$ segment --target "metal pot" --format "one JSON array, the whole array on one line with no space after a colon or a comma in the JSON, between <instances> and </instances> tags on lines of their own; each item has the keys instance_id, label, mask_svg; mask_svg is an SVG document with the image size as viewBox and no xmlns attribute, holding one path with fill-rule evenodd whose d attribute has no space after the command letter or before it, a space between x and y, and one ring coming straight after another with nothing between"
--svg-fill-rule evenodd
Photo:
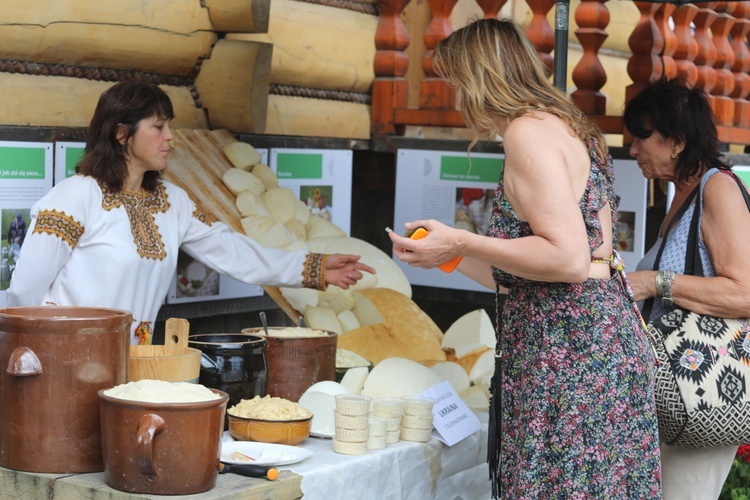
<instances>
[{"instance_id":1,"label":"metal pot","mask_svg":"<svg viewBox=\"0 0 750 500\"><path fill-rule=\"evenodd\" d=\"M100 429L98 391L126 382L131 313L119 310L83 307L42 306L0 309L0 423L0 465L7 468L38 473L80 473L103 470Z\"/></svg>"},{"instance_id":2,"label":"metal pot","mask_svg":"<svg viewBox=\"0 0 750 500\"><path fill-rule=\"evenodd\" d=\"M106 395L104 389L98 392L100 400L105 483L110 487L127 492L163 495L184 495L205 492L215 486L220 465L220 447L228 398L226 393L213 389L221 397L215 400L187 403L152 403L119 399Z\"/></svg>"},{"instance_id":3,"label":"metal pot","mask_svg":"<svg viewBox=\"0 0 750 500\"><path fill-rule=\"evenodd\" d=\"M188 339L188 346L202 351L199 379L199 383L207 387L218 389L225 392L229 395L229 407L236 405L243 399L251 399L256 396L266 396L268 377L268 368L266 354L267 341L263 337L236 333L219 333L215 334L200 334L190 335Z\"/></svg>"}]
</instances>

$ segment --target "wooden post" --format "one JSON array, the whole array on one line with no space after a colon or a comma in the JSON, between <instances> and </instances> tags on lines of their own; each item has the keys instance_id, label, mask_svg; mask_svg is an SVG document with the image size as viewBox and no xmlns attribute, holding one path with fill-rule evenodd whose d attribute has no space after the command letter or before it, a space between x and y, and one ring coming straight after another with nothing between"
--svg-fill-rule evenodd
<instances>
[{"instance_id":1,"label":"wooden post","mask_svg":"<svg viewBox=\"0 0 750 500\"><path fill-rule=\"evenodd\" d=\"M598 52L607 36L606 28L610 20L609 12L604 3L608 0L596 0L594 1L583 1L576 10L575 19L579 27L575 32L582 45L583 54L581 59L573 71L572 78L578 89L571 94L572 99L581 110L588 115L606 115L606 97L599 91L607 80L605 71L598 57Z\"/></svg>"},{"instance_id":2,"label":"wooden post","mask_svg":"<svg viewBox=\"0 0 750 500\"><path fill-rule=\"evenodd\" d=\"M392 134L404 135L405 127L395 123L394 112L395 108L405 108L407 104L407 95L408 83L405 77L408 67L408 57L404 52L408 45L409 38L400 16L410 0L378 0L380 20L376 33L375 42L376 49L375 60L375 79L372 89L372 105L371 109L372 133L385 135Z\"/></svg>"},{"instance_id":3,"label":"wooden post","mask_svg":"<svg viewBox=\"0 0 750 500\"><path fill-rule=\"evenodd\" d=\"M437 43L447 37L452 31L449 16L458 0L426 0L432 12L432 19L427 28L424 35L424 40L426 51L422 59L422 66L425 76L420 84L420 108L445 109L455 109L455 90L443 79L438 77L432 68L431 55Z\"/></svg>"}]
</instances>

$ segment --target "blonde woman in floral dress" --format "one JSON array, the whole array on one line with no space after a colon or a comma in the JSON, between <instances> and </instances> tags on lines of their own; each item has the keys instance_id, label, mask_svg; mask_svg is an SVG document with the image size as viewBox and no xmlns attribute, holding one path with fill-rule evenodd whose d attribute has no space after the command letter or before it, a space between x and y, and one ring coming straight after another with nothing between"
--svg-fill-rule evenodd
<instances>
[{"instance_id":1,"label":"blonde woman in floral dress","mask_svg":"<svg viewBox=\"0 0 750 500\"><path fill-rule=\"evenodd\" d=\"M452 228L431 219L408 222L405 228L426 227L429 236L415 241L391 233L395 256L415 267L432 268L459 255L464 257L457 270L491 288L507 293L498 327L497 368L493 381L490 424L489 461L494 496L509 499L647 499L660 497L660 467L653 385L654 357L616 252L613 231L616 221L618 199L613 190L613 167L601 134L565 95L551 85L533 47L515 22L488 18L471 23L437 44L433 56L434 69L458 89L460 109L467 123L479 136L503 138L505 160L494 201L490 228L486 236Z\"/></svg>"}]
</instances>

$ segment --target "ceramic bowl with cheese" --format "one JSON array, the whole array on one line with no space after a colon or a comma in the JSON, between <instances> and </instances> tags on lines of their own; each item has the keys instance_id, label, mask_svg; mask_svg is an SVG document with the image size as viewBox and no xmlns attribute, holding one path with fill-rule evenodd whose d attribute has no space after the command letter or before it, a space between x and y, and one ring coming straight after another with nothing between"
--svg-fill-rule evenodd
<instances>
[{"instance_id":1,"label":"ceramic bowl with cheese","mask_svg":"<svg viewBox=\"0 0 750 500\"><path fill-rule=\"evenodd\" d=\"M313 416L312 412L297 403L281 398L267 396L263 397L256 396L251 400L244 400L227 410L228 430L230 435L235 439L296 446L309 437Z\"/></svg>"},{"instance_id":2,"label":"ceramic bowl with cheese","mask_svg":"<svg viewBox=\"0 0 750 500\"><path fill-rule=\"evenodd\" d=\"M295 446L303 442L309 436L312 421L312 417L305 419L285 421L281 421L263 420L239 417L228 415L228 426L229 433L234 439L239 440L252 441Z\"/></svg>"}]
</instances>

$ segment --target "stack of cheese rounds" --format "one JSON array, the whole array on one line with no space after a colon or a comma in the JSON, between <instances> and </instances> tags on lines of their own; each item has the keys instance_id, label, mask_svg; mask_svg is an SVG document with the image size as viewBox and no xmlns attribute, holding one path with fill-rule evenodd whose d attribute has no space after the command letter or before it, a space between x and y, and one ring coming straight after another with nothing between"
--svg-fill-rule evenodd
<instances>
[{"instance_id":1,"label":"stack of cheese rounds","mask_svg":"<svg viewBox=\"0 0 750 500\"><path fill-rule=\"evenodd\" d=\"M433 417L432 410L434 403L433 399L422 397L409 397L405 399L405 410L401 420L400 439L406 441L410 441L425 442L429 440L433 424Z\"/></svg>"},{"instance_id":2,"label":"stack of cheese rounds","mask_svg":"<svg viewBox=\"0 0 750 500\"><path fill-rule=\"evenodd\" d=\"M385 448L387 445L387 430L388 418L374 415L370 415L368 422L369 429L368 444L367 443L368 450L377 450Z\"/></svg>"},{"instance_id":3,"label":"stack of cheese rounds","mask_svg":"<svg viewBox=\"0 0 750 500\"><path fill-rule=\"evenodd\" d=\"M335 435L333 439L333 450L338 453L353 455L364 454L367 450L369 431L368 416L371 398L367 396L340 394L335 396L335 409L334 413Z\"/></svg>"},{"instance_id":4,"label":"stack of cheese rounds","mask_svg":"<svg viewBox=\"0 0 750 500\"><path fill-rule=\"evenodd\" d=\"M392 444L398 441L400 436L401 420L404 409L404 400L400 398L375 398L372 404L374 416L383 417L387 419L386 431L386 440L387 444Z\"/></svg>"}]
</instances>

